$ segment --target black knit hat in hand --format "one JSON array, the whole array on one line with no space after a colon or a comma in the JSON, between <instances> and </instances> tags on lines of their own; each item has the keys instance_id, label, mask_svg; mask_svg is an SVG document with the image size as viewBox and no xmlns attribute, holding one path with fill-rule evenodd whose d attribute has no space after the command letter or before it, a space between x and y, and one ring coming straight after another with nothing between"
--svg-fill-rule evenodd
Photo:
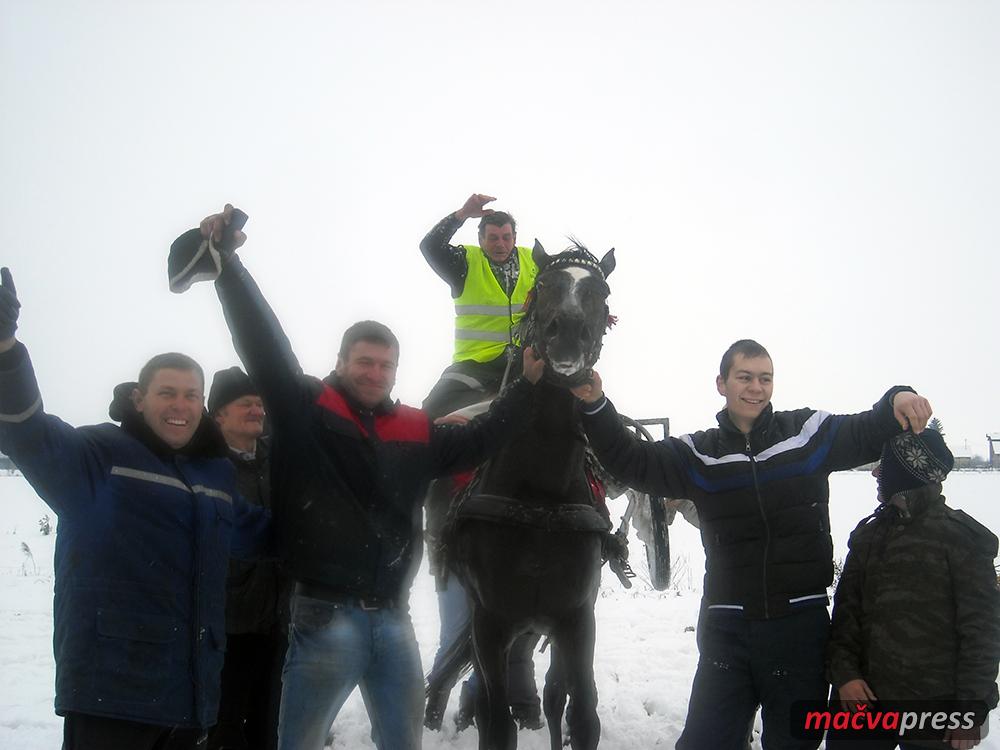
<instances>
[{"instance_id":1,"label":"black knit hat in hand","mask_svg":"<svg viewBox=\"0 0 1000 750\"><path fill-rule=\"evenodd\" d=\"M954 465L954 457L940 434L936 430L927 429L918 435L908 431L897 435L885 443L882 454L879 481L882 496L887 499L899 492L929 484L943 482Z\"/></svg>"}]
</instances>

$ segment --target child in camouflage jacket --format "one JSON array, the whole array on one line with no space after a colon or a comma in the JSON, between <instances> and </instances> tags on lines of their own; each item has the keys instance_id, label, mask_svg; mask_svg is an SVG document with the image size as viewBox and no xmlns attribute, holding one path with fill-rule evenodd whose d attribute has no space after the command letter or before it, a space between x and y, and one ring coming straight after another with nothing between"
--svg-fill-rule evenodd
<instances>
[{"instance_id":1,"label":"child in camouflage jacket","mask_svg":"<svg viewBox=\"0 0 1000 750\"><path fill-rule=\"evenodd\" d=\"M998 550L998 538L970 515L946 506L941 484L955 461L939 433L927 429L921 433L903 432L886 443L879 466L873 472L878 481L879 510L861 521L850 537L848 557L835 595L828 652L828 670L835 697L852 709L898 701L982 701L989 710L998 705L997 678L1000 656L1000 594L993 562ZM967 750L980 742L980 727L945 730L931 746ZM858 737L847 732L827 738L827 748L854 747ZM899 736L874 744L863 744L867 748L915 747Z\"/></svg>"}]
</instances>

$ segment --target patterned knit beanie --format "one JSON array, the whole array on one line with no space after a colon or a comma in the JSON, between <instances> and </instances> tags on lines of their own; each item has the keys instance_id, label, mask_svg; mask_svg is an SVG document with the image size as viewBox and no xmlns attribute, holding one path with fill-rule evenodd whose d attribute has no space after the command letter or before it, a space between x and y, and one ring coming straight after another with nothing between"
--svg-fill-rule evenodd
<instances>
[{"instance_id":1,"label":"patterned knit beanie","mask_svg":"<svg viewBox=\"0 0 1000 750\"><path fill-rule=\"evenodd\" d=\"M881 459L879 482L881 493L886 500L896 493L928 484L942 482L953 467L955 459L938 431L928 429L918 435L909 431L900 433L885 443Z\"/></svg>"}]
</instances>

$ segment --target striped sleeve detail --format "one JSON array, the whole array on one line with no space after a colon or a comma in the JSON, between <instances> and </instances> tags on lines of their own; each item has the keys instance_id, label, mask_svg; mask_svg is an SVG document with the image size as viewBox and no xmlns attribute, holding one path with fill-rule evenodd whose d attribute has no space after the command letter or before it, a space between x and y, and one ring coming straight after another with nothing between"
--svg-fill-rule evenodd
<instances>
[{"instance_id":1,"label":"striped sleeve detail","mask_svg":"<svg viewBox=\"0 0 1000 750\"><path fill-rule=\"evenodd\" d=\"M0 422L15 423L20 423L25 421L40 409L42 402L40 394L35 400L33 404L25 410L16 414L10 414L0 413Z\"/></svg>"},{"instance_id":2,"label":"striped sleeve detail","mask_svg":"<svg viewBox=\"0 0 1000 750\"><path fill-rule=\"evenodd\" d=\"M177 478L146 471L118 466L113 466L110 473L114 476L120 476L163 485L172 487L187 492L191 493L191 488Z\"/></svg>"},{"instance_id":3,"label":"striped sleeve detail","mask_svg":"<svg viewBox=\"0 0 1000 750\"><path fill-rule=\"evenodd\" d=\"M2 353L2 365L0 371L0 423L17 424L27 420L42 409L42 399L27 350L21 342L16 342L14 347Z\"/></svg>"},{"instance_id":4,"label":"striped sleeve detail","mask_svg":"<svg viewBox=\"0 0 1000 750\"><path fill-rule=\"evenodd\" d=\"M798 433L766 449L754 457L759 463L766 461L771 458L805 446L817 433L825 421L832 416L829 412L816 411L803 425Z\"/></svg>"},{"instance_id":5,"label":"striped sleeve detail","mask_svg":"<svg viewBox=\"0 0 1000 750\"><path fill-rule=\"evenodd\" d=\"M759 464L778 456L806 446L815 436L826 420L832 416L829 412L817 411L804 423L797 434L777 443L754 456L754 460ZM710 456L699 451L696 446L690 434L685 434L679 438L704 465L710 466L751 461L750 457L744 453L733 453L717 457Z\"/></svg>"},{"instance_id":6,"label":"striped sleeve detail","mask_svg":"<svg viewBox=\"0 0 1000 750\"><path fill-rule=\"evenodd\" d=\"M607 398L602 396L599 402L595 404L586 404L580 408L582 413L589 416L595 415L605 408L608 402Z\"/></svg>"},{"instance_id":7,"label":"striped sleeve detail","mask_svg":"<svg viewBox=\"0 0 1000 750\"><path fill-rule=\"evenodd\" d=\"M685 434L678 439L685 444L699 461L706 466L712 466L725 464L745 462L747 463L751 460L746 454L740 453L735 453L729 454L719 457L710 456L699 451L696 446L690 434Z\"/></svg>"},{"instance_id":8,"label":"striped sleeve detail","mask_svg":"<svg viewBox=\"0 0 1000 750\"><path fill-rule=\"evenodd\" d=\"M182 481L175 477L141 470L118 466L113 466L110 473L114 476L119 476L162 485L177 489L189 494L194 493L221 500L231 504L233 500L232 496L228 493L198 484L190 487Z\"/></svg>"},{"instance_id":9,"label":"striped sleeve detail","mask_svg":"<svg viewBox=\"0 0 1000 750\"><path fill-rule=\"evenodd\" d=\"M832 449L842 418L825 412L813 412L796 434L766 449L752 458L758 467L757 476L761 484L812 474L822 467ZM698 450L691 435L683 435L679 439L690 451L694 458L687 463L689 481L706 493L724 492L751 486L753 482L753 473L744 468L752 459L744 453L733 453L718 457L710 456ZM793 458L793 453L807 447L809 448ZM732 466L728 471L720 467Z\"/></svg>"},{"instance_id":10,"label":"striped sleeve detail","mask_svg":"<svg viewBox=\"0 0 1000 750\"><path fill-rule=\"evenodd\" d=\"M221 500L230 504L232 504L233 500L232 496L225 492L200 485L193 485L192 490L196 493L202 494L206 496Z\"/></svg>"}]
</instances>

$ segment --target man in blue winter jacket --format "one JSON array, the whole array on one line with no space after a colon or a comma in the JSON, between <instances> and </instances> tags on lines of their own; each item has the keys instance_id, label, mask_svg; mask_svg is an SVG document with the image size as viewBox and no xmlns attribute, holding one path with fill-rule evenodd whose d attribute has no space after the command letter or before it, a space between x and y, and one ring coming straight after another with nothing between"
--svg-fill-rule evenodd
<instances>
[{"instance_id":1,"label":"man in blue winter jacket","mask_svg":"<svg viewBox=\"0 0 1000 750\"><path fill-rule=\"evenodd\" d=\"M118 405L121 427L110 424L74 428L45 412L27 350L14 336L19 306L10 271L0 269L0 450L8 454L35 490L59 517L55 554L54 647L56 666L55 712L64 717L64 750L178 750L196 747L216 718L225 640L224 595L229 556L253 557L269 548L270 514L245 502L236 491L235 473L219 430L203 414L204 375L198 364L185 354L158 354L143 367L126 409Z\"/></svg>"}]
</instances>

